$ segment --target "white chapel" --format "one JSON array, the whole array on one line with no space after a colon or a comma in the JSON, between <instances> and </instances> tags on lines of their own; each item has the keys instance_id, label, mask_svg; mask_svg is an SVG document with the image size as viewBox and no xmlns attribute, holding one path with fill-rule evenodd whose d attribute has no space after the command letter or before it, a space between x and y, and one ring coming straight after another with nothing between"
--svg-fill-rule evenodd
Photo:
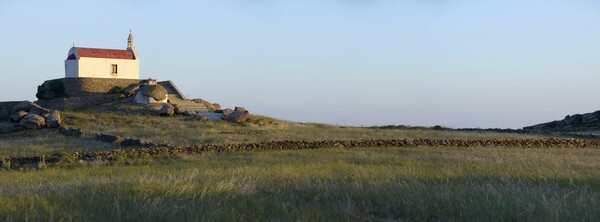
<instances>
[{"instance_id":1,"label":"white chapel","mask_svg":"<svg viewBox=\"0 0 600 222\"><path fill-rule=\"evenodd\" d=\"M69 51L67 59L65 61L65 77L70 78L78 78L82 77L101 78L135 79L139 79L139 58L136 50L134 46L134 39L132 33L130 32L127 42L127 46L126 50L114 49L86 48L80 47L72 47Z\"/></svg>"}]
</instances>

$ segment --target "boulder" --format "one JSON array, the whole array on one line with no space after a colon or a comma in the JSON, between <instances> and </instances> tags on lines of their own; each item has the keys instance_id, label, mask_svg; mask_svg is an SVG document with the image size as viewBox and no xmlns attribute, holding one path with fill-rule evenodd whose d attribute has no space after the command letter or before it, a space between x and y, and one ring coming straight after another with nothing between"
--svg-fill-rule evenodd
<instances>
[{"instance_id":1,"label":"boulder","mask_svg":"<svg viewBox=\"0 0 600 222\"><path fill-rule=\"evenodd\" d=\"M28 114L19 122L19 126L29 129L36 129L44 127L46 125L45 120L43 117L36 114Z\"/></svg>"},{"instance_id":2,"label":"boulder","mask_svg":"<svg viewBox=\"0 0 600 222\"><path fill-rule=\"evenodd\" d=\"M172 104L174 108L174 114L183 114L185 111L180 105L176 104Z\"/></svg>"},{"instance_id":3,"label":"boulder","mask_svg":"<svg viewBox=\"0 0 600 222\"><path fill-rule=\"evenodd\" d=\"M232 109L228 108L224 110L223 109L223 114L224 116L228 116L234 112Z\"/></svg>"},{"instance_id":4,"label":"boulder","mask_svg":"<svg viewBox=\"0 0 600 222\"><path fill-rule=\"evenodd\" d=\"M23 101L25 102L21 102L14 106L13 107L11 111L11 114L14 113L21 111L25 112L29 112L29 103L32 103L28 101Z\"/></svg>"},{"instance_id":5,"label":"boulder","mask_svg":"<svg viewBox=\"0 0 600 222\"><path fill-rule=\"evenodd\" d=\"M0 122L0 133L9 133L18 131L19 129L16 124L7 122Z\"/></svg>"},{"instance_id":6,"label":"boulder","mask_svg":"<svg viewBox=\"0 0 600 222\"><path fill-rule=\"evenodd\" d=\"M247 112L247 110L243 107L235 107L234 111L237 112Z\"/></svg>"},{"instance_id":7,"label":"boulder","mask_svg":"<svg viewBox=\"0 0 600 222\"><path fill-rule=\"evenodd\" d=\"M202 104L210 111L215 111L216 109L213 104L206 102Z\"/></svg>"},{"instance_id":8,"label":"boulder","mask_svg":"<svg viewBox=\"0 0 600 222\"><path fill-rule=\"evenodd\" d=\"M249 112L247 111L243 112L235 111L229 115L228 114L225 118L226 121L237 123L243 122L248 120L250 116Z\"/></svg>"},{"instance_id":9,"label":"boulder","mask_svg":"<svg viewBox=\"0 0 600 222\"><path fill-rule=\"evenodd\" d=\"M215 110L220 110L221 109L221 105L217 103L213 103L212 105L214 106Z\"/></svg>"},{"instance_id":10,"label":"boulder","mask_svg":"<svg viewBox=\"0 0 600 222\"><path fill-rule=\"evenodd\" d=\"M140 90L141 94L147 97L150 97L158 101L162 101L167 99L167 94L168 94L167 90L163 87L159 85L146 85L140 88Z\"/></svg>"},{"instance_id":11,"label":"boulder","mask_svg":"<svg viewBox=\"0 0 600 222\"><path fill-rule=\"evenodd\" d=\"M50 113L52 111L50 110L45 108L35 103L31 102L29 102L29 113L38 114L36 115L44 116Z\"/></svg>"},{"instance_id":12,"label":"boulder","mask_svg":"<svg viewBox=\"0 0 600 222\"><path fill-rule=\"evenodd\" d=\"M173 116L175 111L174 109L176 109L170 104L165 104L159 111L159 115L162 116Z\"/></svg>"},{"instance_id":13,"label":"boulder","mask_svg":"<svg viewBox=\"0 0 600 222\"><path fill-rule=\"evenodd\" d=\"M196 113L191 111L184 111L182 114L186 116L192 116L196 115Z\"/></svg>"},{"instance_id":14,"label":"boulder","mask_svg":"<svg viewBox=\"0 0 600 222\"><path fill-rule=\"evenodd\" d=\"M127 86L127 87L123 89L123 94L128 97L134 95L139 88L140 90L141 84L132 84L134 85Z\"/></svg>"},{"instance_id":15,"label":"boulder","mask_svg":"<svg viewBox=\"0 0 600 222\"><path fill-rule=\"evenodd\" d=\"M141 87L135 95L134 99L133 100L135 103L142 104L160 103L164 103L168 102L169 96L166 89L159 85L146 85Z\"/></svg>"},{"instance_id":16,"label":"boulder","mask_svg":"<svg viewBox=\"0 0 600 222\"><path fill-rule=\"evenodd\" d=\"M54 110L50 112L48 118L47 116L46 121L47 127L52 128L57 128L61 126L61 119L59 111Z\"/></svg>"},{"instance_id":17,"label":"boulder","mask_svg":"<svg viewBox=\"0 0 600 222\"><path fill-rule=\"evenodd\" d=\"M10 116L10 120L12 120L14 122L20 122L28 113L25 111L16 111L18 112L13 112Z\"/></svg>"}]
</instances>

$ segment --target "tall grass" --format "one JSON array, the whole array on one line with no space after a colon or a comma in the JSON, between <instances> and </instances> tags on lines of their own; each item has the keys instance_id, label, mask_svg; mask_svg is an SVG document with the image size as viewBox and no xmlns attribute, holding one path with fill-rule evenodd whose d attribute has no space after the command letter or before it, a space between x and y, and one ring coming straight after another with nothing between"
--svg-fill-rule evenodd
<instances>
[{"instance_id":1,"label":"tall grass","mask_svg":"<svg viewBox=\"0 0 600 222\"><path fill-rule=\"evenodd\" d=\"M122 148L115 144L102 143L91 138L84 138L80 139L64 136L58 133L53 129L39 129L37 130L28 130L14 133L4 134L0 134L0 156L16 157L31 156L46 155L58 152L81 152L109 150Z\"/></svg>"},{"instance_id":2,"label":"tall grass","mask_svg":"<svg viewBox=\"0 0 600 222\"><path fill-rule=\"evenodd\" d=\"M368 148L364 149L334 149L221 153L153 159L146 164L131 166L107 166L101 163L80 166L73 169L53 168L39 171L19 172L0 172L0 219L19 220L88 220L105 221L124 220L149 221L175 220L179 221L216 220L236 221L251 220L317 220L340 221L357 220L474 221L520 221L525 220L548 221L599 221L600 217L600 156L599 150L577 149L461 148Z\"/></svg>"}]
</instances>

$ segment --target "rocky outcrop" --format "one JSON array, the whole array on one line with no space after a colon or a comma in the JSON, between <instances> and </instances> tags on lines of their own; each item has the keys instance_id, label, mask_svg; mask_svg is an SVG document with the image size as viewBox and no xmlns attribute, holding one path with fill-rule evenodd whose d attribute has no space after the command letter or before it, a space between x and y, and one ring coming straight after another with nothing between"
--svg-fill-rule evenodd
<instances>
[{"instance_id":1,"label":"rocky outcrop","mask_svg":"<svg viewBox=\"0 0 600 222\"><path fill-rule=\"evenodd\" d=\"M57 128L61 126L61 119L59 111L53 110L55 111L51 111L46 119L46 123L49 128Z\"/></svg>"},{"instance_id":2,"label":"rocky outcrop","mask_svg":"<svg viewBox=\"0 0 600 222\"><path fill-rule=\"evenodd\" d=\"M144 85L139 89L134 98L134 102L140 104L162 103L166 103L168 100L168 95L166 89L159 85Z\"/></svg>"},{"instance_id":3,"label":"rocky outcrop","mask_svg":"<svg viewBox=\"0 0 600 222\"><path fill-rule=\"evenodd\" d=\"M176 104L172 104L174 108L174 114L181 115L179 114L184 114L185 112L185 111L180 105Z\"/></svg>"},{"instance_id":4,"label":"rocky outcrop","mask_svg":"<svg viewBox=\"0 0 600 222\"><path fill-rule=\"evenodd\" d=\"M169 116L169 117L174 115L175 111L175 109L173 105L170 104L166 104L160 109L158 114L161 116Z\"/></svg>"},{"instance_id":5,"label":"rocky outcrop","mask_svg":"<svg viewBox=\"0 0 600 222\"><path fill-rule=\"evenodd\" d=\"M128 97L131 96L132 96L139 90L142 85L140 84L133 84L123 89L123 94Z\"/></svg>"},{"instance_id":6,"label":"rocky outcrop","mask_svg":"<svg viewBox=\"0 0 600 222\"><path fill-rule=\"evenodd\" d=\"M20 126L27 129L37 129L45 127L46 123L44 117L40 116L36 114L30 113L31 114L27 114L19 123L19 127Z\"/></svg>"},{"instance_id":7,"label":"rocky outcrop","mask_svg":"<svg viewBox=\"0 0 600 222\"><path fill-rule=\"evenodd\" d=\"M28 113L24 111L18 111L16 112L12 112L14 113L10 114L10 120L14 122L18 122L17 123L21 121Z\"/></svg>"},{"instance_id":8,"label":"rocky outcrop","mask_svg":"<svg viewBox=\"0 0 600 222\"><path fill-rule=\"evenodd\" d=\"M224 109L222 113L223 113L224 116L227 116L233 113L235 111L231 110L233 109L228 108Z\"/></svg>"},{"instance_id":9,"label":"rocky outcrop","mask_svg":"<svg viewBox=\"0 0 600 222\"><path fill-rule=\"evenodd\" d=\"M2 129L0 129L0 133L9 133L24 129L37 129L45 127L54 128L60 127L61 121L60 113L57 111L53 111L45 108L35 103L28 101L19 102L11 103L13 105L6 106L6 102L2 109L5 114L10 109L9 117L0 119L0 122L4 121L8 121L12 122L2 123Z\"/></svg>"},{"instance_id":10,"label":"rocky outcrop","mask_svg":"<svg viewBox=\"0 0 600 222\"><path fill-rule=\"evenodd\" d=\"M250 118L250 114L249 113L245 108L241 107L235 107L235 108L232 113L231 110L232 109L227 110L228 115L224 110L224 119L227 121L235 123L238 123L246 121Z\"/></svg>"},{"instance_id":11,"label":"rocky outcrop","mask_svg":"<svg viewBox=\"0 0 600 222\"><path fill-rule=\"evenodd\" d=\"M597 112L571 115L567 115L564 119L535 125L522 128L527 131L579 131L596 130L600 130L600 111L595 111Z\"/></svg>"}]
</instances>

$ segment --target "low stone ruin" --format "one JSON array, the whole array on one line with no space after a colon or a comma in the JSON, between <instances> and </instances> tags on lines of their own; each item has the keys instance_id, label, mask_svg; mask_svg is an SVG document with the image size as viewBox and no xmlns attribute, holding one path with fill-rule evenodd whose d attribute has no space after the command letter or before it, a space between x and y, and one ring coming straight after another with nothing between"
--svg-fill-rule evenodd
<instances>
[{"instance_id":1,"label":"low stone ruin","mask_svg":"<svg viewBox=\"0 0 600 222\"><path fill-rule=\"evenodd\" d=\"M24 101L12 105L6 104L0 108L0 133L7 133L14 132L25 129L53 128L57 128L61 126L61 120L60 113L55 110L50 110L42 107L35 103L28 101Z\"/></svg>"}]
</instances>

